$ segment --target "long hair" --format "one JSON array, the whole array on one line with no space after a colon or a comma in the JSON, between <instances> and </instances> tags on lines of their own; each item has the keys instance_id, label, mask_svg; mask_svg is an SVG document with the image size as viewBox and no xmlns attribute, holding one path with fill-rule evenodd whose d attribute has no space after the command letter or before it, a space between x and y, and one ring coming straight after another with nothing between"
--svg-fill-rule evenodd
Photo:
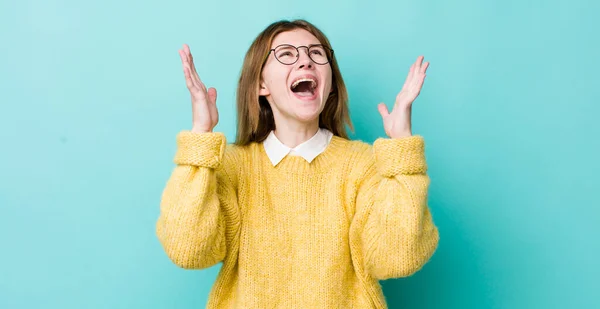
<instances>
[{"instance_id":1,"label":"long hair","mask_svg":"<svg viewBox=\"0 0 600 309\"><path fill-rule=\"evenodd\" d=\"M235 144L243 146L253 142L261 142L265 140L271 131L275 129L275 123L270 105L264 96L259 96L259 88L263 68L273 40L279 33L299 29L303 29L309 32L317 38L321 44L331 48L330 43L325 34L307 20L300 19L291 21L282 20L272 23L257 36L247 51L240 76L237 91L237 132ZM334 135L348 139L345 124L353 131L353 126L350 119L348 105L348 94L334 54L332 54L329 62L332 70L332 93L328 96L323 110L319 116L319 127L329 129Z\"/></svg>"}]
</instances>

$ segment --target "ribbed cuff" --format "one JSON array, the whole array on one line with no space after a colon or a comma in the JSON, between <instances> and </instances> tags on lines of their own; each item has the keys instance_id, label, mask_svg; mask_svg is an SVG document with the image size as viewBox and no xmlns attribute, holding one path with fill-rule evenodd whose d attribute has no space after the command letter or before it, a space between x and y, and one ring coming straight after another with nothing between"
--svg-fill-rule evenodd
<instances>
[{"instance_id":1,"label":"ribbed cuff","mask_svg":"<svg viewBox=\"0 0 600 309\"><path fill-rule=\"evenodd\" d=\"M176 164L191 165L212 168L217 168L220 166L226 146L226 139L223 133L218 132L198 133L187 131L182 131L176 136L177 144L177 151L175 155L174 161Z\"/></svg>"},{"instance_id":2,"label":"ribbed cuff","mask_svg":"<svg viewBox=\"0 0 600 309\"><path fill-rule=\"evenodd\" d=\"M375 141L373 145L373 150L375 155L377 168L380 174L386 177L392 177L399 174L421 174L426 172L427 168L425 154L424 140L422 136L416 135L406 137L397 139L385 138L380 138Z\"/></svg>"}]
</instances>

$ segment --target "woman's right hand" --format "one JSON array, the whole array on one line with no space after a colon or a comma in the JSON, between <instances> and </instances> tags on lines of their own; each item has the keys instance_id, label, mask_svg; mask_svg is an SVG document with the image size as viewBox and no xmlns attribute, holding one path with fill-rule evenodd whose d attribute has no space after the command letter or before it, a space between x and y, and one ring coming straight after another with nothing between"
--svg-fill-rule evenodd
<instances>
[{"instance_id":1,"label":"woman's right hand","mask_svg":"<svg viewBox=\"0 0 600 309\"><path fill-rule=\"evenodd\" d=\"M202 133L211 132L218 122L218 112L216 106L216 100L217 94L216 89L212 87L207 90L207 88L201 80L196 71L192 56L188 45L184 43L183 49L179 50L180 57L181 57L186 84L191 96L192 106L192 132Z\"/></svg>"}]
</instances>

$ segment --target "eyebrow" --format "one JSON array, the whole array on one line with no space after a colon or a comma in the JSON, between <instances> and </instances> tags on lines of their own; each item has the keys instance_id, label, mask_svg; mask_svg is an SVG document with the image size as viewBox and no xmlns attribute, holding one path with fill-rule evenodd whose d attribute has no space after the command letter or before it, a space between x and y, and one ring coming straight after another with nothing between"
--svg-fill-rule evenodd
<instances>
[{"instance_id":1,"label":"eyebrow","mask_svg":"<svg viewBox=\"0 0 600 309\"><path fill-rule=\"evenodd\" d=\"M281 43L276 45L274 43L272 47L273 48L274 48L281 45L286 45L297 46L289 43ZM309 44L308 47L317 46L325 46L324 44L320 43L315 43L313 44ZM307 46L305 45L298 45L301 46Z\"/></svg>"}]
</instances>

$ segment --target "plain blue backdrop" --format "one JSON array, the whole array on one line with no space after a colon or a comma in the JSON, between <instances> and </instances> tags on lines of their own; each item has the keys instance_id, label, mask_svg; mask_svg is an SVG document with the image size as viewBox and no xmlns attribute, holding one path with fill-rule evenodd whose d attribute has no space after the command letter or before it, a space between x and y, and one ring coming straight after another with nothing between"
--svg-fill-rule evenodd
<instances>
[{"instance_id":1,"label":"plain blue backdrop","mask_svg":"<svg viewBox=\"0 0 600 309\"><path fill-rule=\"evenodd\" d=\"M235 90L244 54L254 37L270 23L278 19L305 18L319 26L330 38L349 91L352 119L357 129L352 138L372 142L384 133L376 104L384 101L390 108L412 62L421 54L431 63L424 88L413 109L413 133L424 135L431 182L430 207L441 236L437 252L421 271L407 278L382 281L390 308L600 308L599 220L600 82L599 1L478 1L474 0L432 1L148 1L2 0L0 7L0 308L203 308L221 264L199 272L179 269L165 256L154 232L162 190L172 170L176 133L191 126L191 108L177 50L185 43L190 44L201 78L219 91L220 124L216 127L232 141L235 135Z\"/></svg>"}]
</instances>

